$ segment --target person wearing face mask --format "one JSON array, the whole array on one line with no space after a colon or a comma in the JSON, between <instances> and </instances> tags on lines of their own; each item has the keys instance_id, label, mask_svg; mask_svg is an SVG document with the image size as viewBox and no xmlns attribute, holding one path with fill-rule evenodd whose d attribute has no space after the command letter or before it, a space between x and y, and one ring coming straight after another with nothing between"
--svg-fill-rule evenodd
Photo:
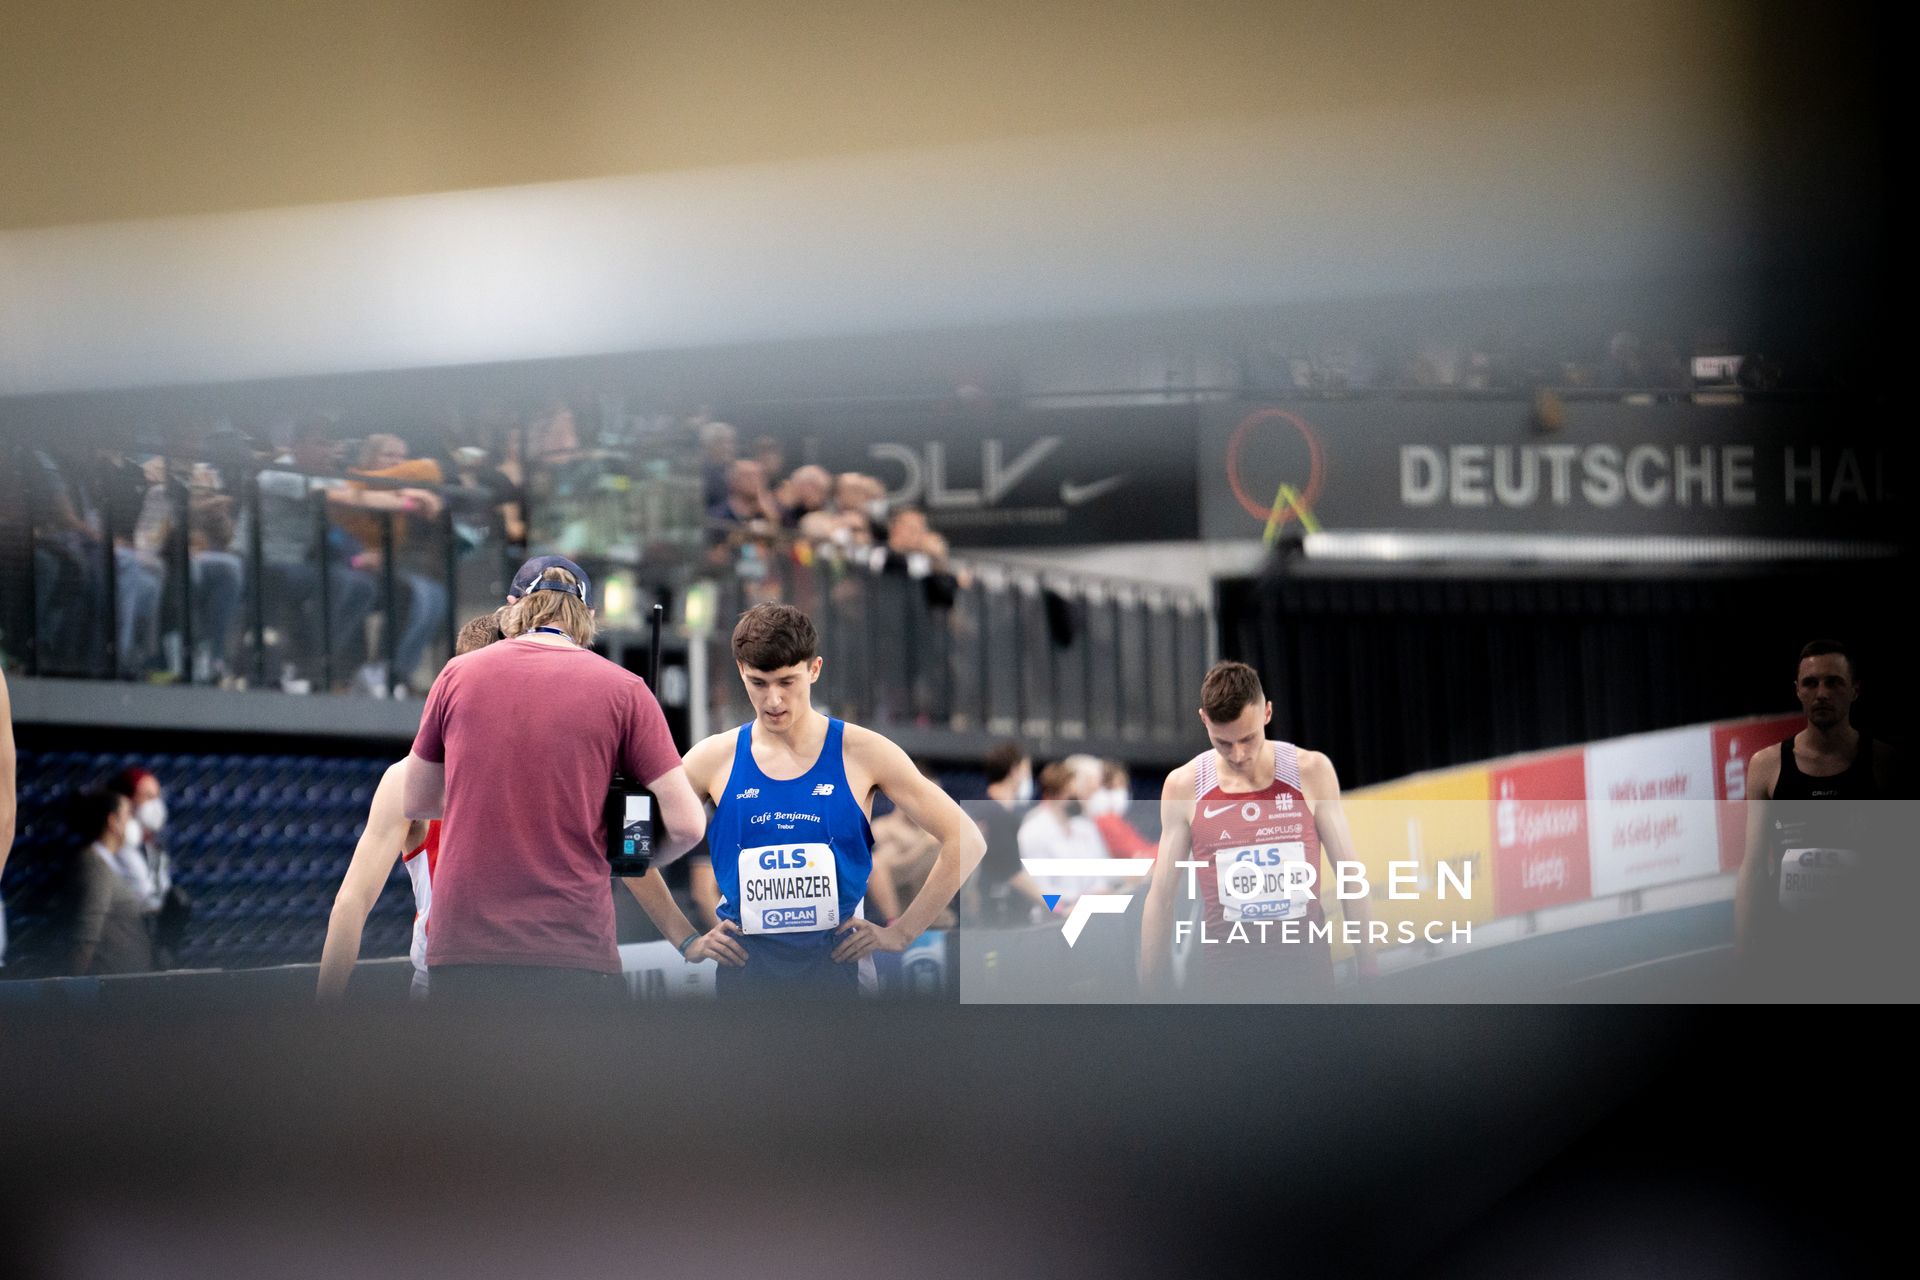
<instances>
[{"instance_id":1,"label":"person wearing face mask","mask_svg":"<svg viewBox=\"0 0 1920 1280\"><path fill-rule=\"evenodd\" d=\"M134 973L152 970L154 957L142 902L117 873L114 852L123 845L131 811L125 797L111 790L90 790L75 797L69 808L69 821L78 837L91 842L67 861L68 876L61 896L66 908L58 914L71 921L68 971L75 975Z\"/></svg>"},{"instance_id":2,"label":"person wearing face mask","mask_svg":"<svg viewBox=\"0 0 1920 1280\"><path fill-rule=\"evenodd\" d=\"M157 777L145 768L132 765L108 784L110 790L128 800L132 812L114 862L115 870L141 901L154 937L156 967L169 968L181 939L191 912L191 898L173 882L165 832L169 817L163 789Z\"/></svg>"},{"instance_id":3,"label":"person wearing face mask","mask_svg":"<svg viewBox=\"0 0 1920 1280\"><path fill-rule=\"evenodd\" d=\"M1119 760L1109 759L1101 762L1102 785L1088 801L1088 810L1110 854L1119 858L1154 856L1158 846L1142 834L1128 819L1132 801L1127 770Z\"/></svg>"},{"instance_id":4,"label":"person wearing face mask","mask_svg":"<svg viewBox=\"0 0 1920 1280\"><path fill-rule=\"evenodd\" d=\"M106 784L106 789L128 799L130 817L125 825L122 843L113 850L113 868L140 900L147 914L157 912L171 880L162 834L167 817L165 804L157 778L149 770L132 765Z\"/></svg>"},{"instance_id":5,"label":"person wearing face mask","mask_svg":"<svg viewBox=\"0 0 1920 1280\"><path fill-rule=\"evenodd\" d=\"M1022 820L1017 834L1020 859L1105 859L1110 855L1093 820L1085 814L1087 802L1100 785L1100 762L1092 756L1077 755L1047 765L1039 774L1039 801ZM1071 904L1079 894L1102 891L1104 884L1089 879L1036 877L1036 883L1046 894L1059 896L1056 911Z\"/></svg>"},{"instance_id":6,"label":"person wearing face mask","mask_svg":"<svg viewBox=\"0 0 1920 1280\"><path fill-rule=\"evenodd\" d=\"M984 758L988 802L975 817L987 845L980 867L980 904L987 924L1002 925L1026 922L1035 910L1047 911L1041 891L1020 864L1019 833L1021 820L1034 801L1035 788L1031 758L1019 742L1005 741L992 748Z\"/></svg>"}]
</instances>

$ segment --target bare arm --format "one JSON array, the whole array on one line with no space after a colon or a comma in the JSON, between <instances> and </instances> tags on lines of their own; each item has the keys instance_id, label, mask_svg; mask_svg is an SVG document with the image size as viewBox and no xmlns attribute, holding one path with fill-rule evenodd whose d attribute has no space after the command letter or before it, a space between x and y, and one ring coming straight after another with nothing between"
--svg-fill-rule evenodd
<instances>
[{"instance_id":1,"label":"bare arm","mask_svg":"<svg viewBox=\"0 0 1920 1280\"><path fill-rule=\"evenodd\" d=\"M1771 850L1768 834L1771 793L1778 780L1780 750L1775 744L1754 754L1747 767L1746 793L1746 849L1737 875L1735 897L1736 946L1742 951L1750 950L1762 925L1760 919L1769 906L1765 894L1769 879L1767 863Z\"/></svg>"},{"instance_id":2,"label":"bare arm","mask_svg":"<svg viewBox=\"0 0 1920 1280\"><path fill-rule=\"evenodd\" d=\"M700 842L705 833L706 812L683 766L678 766L646 784L659 804L664 834L662 847L655 852L654 866L663 867L678 859Z\"/></svg>"},{"instance_id":3,"label":"bare arm","mask_svg":"<svg viewBox=\"0 0 1920 1280\"><path fill-rule=\"evenodd\" d=\"M724 780L731 761L734 739L732 732L708 736L693 747L684 757L682 766L690 783L700 800L717 803L716 789Z\"/></svg>"},{"instance_id":4,"label":"bare arm","mask_svg":"<svg viewBox=\"0 0 1920 1280\"><path fill-rule=\"evenodd\" d=\"M344 996L353 967L358 959L365 922L401 853L424 837L424 827L409 821L404 812L405 779L410 770L410 758L388 767L376 789L366 823L332 907L319 970L317 998L332 1002Z\"/></svg>"},{"instance_id":5,"label":"bare arm","mask_svg":"<svg viewBox=\"0 0 1920 1280\"><path fill-rule=\"evenodd\" d=\"M1323 853L1336 870L1340 864L1357 862L1350 831L1345 815L1337 773L1329 758L1320 752L1301 752L1299 761L1302 779L1312 799L1314 819ZM1372 917L1369 897L1363 896L1339 902L1345 918L1361 923L1363 940ZM1373 946L1364 940L1355 944L1355 958L1361 977L1372 977L1377 972Z\"/></svg>"},{"instance_id":6,"label":"bare arm","mask_svg":"<svg viewBox=\"0 0 1920 1280\"><path fill-rule=\"evenodd\" d=\"M1190 858L1193 784L1189 769L1184 766L1169 774L1163 786L1161 801L1161 836L1142 913L1142 934L1139 961L1139 980L1144 991L1160 990L1167 980L1174 920L1174 905L1179 868L1177 862Z\"/></svg>"},{"instance_id":7,"label":"bare arm","mask_svg":"<svg viewBox=\"0 0 1920 1280\"><path fill-rule=\"evenodd\" d=\"M655 869L643 876L622 878L623 883L663 936L682 950L683 957L689 964L710 958L727 967L742 967L746 962L745 951L734 937L725 931L704 934L691 924L674 899L661 874ZM687 945L690 935L696 939Z\"/></svg>"},{"instance_id":8,"label":"bare arm","mask_svg":"<svg viewBox=\"0 0 1920 1280\"><path fill-rule=\"evenodd\" d=\"M720 898L716 877L709 857L702 856L691 860L688 869L690 890L695 902L700 926L704 929L711 929L719 923L717 912Z\"/></svg>"},{"instance_id":9,"label":"bare arm","mask_svg":"<svg viewBox=\"0 0 1920 1280\"><path fill-rule=\"evenodd\" d=\"M895 881L895 873L903 858L902 841L895 824L885 818L874 824L873 872L868 881L866 898L876 917L890 921L899 917L902 909Z\"/></svg>"},{"instance_id":10,"label":"bare arm","mask_svg":"<svg viewBox=\"0 0 1920 1280\"><path fill-rule=\"evenodd\" d=\"M445 796L445 766L424 760L411 752L405 761L404 778L404 816L413 819L435 819L443 816Z\"/></svg>"},{"instance_id":11,"label":"bare arm","mask_svg":"<svg viewBox=\"0 0 1920 1280\"><path fill-rule=\"evenodd\" d=\"M920 891L889 926L882 928L862 919L844 923L847 936L832 954L837 961L855 960L875 949L902 951L915 940L953 899L985 853L985 841L976 825L950 796L916 769L904 751L883 736L849 726L845 739L847 753L908 819L940 843L940 849Z\"/></svg>"},{"instance_id":12,"label":"bare arm","mask_svg":"<svg viewBox=\"0 0 1920 1280\"><path fill-rule=\"evenodd\" d=\"M3 874L15 833L16 811L16 757L11 718L10 699L4 675L0 672L0 872Z\"/></svg>"}]
</instances>

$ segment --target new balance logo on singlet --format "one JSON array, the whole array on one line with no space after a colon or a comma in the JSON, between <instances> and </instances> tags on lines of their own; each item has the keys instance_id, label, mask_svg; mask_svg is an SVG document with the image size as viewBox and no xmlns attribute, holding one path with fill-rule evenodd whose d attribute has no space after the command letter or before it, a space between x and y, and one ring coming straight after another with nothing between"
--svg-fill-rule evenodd
<instances>
[{"instance_id":1,"label":"new balance logo on singlet","mask_svg":"<svg viewBox=\"0 0 1920 1280\"><path fill-rule=\"evenodd\" d=\"M830 783L820 783L815 786L811 795L820 796L830 796L834 790L834 784Z\"/></svg>"}]
</instances>

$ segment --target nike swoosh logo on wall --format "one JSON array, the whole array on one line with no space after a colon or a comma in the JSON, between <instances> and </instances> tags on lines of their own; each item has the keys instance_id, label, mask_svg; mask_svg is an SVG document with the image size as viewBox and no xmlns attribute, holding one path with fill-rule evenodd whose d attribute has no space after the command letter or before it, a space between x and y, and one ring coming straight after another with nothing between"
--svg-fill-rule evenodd
<instances>
[{"instance_id":1,"label":"nike swoosh logo on wall","mask_svg":"<svg viewBox=\"0 0 1920 1280\"><path fill-rule=\"evenodd\" d=\"M1061 501L1069 506L1080 505L1107 494L1126 482L1128 477L1125 473L1078 485L1071 481L1062 481L1060 489Z\"/></svg>"}]
</instances>

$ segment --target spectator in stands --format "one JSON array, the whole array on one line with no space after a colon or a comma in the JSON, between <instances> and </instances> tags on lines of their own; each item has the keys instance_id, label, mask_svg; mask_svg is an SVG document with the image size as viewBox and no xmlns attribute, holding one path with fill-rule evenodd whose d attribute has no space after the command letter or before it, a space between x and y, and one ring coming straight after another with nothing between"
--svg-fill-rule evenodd
<instances>
[{"instance_id":1,"label":"spectator in stands","mask_svg":"<svg viewBox=\"0 0 1920 1280\"><path fill-rule=\"evenodd\" d=\"M570 460L581 450L577 421L571 406L557 397L532 418L527 429L524 448L526 461L549 464Z\"/></svg>"},{"instance_id":2,"label":"spectator in stands","mask_svg":"<svg viewBox=\"0 0 1920 1280\"><path fill-rule=\"evenodd\" d=\"M124 673L140 675L153 670L158 660L160 608L166 569L161 558L166 546L155 530L164 528L166 500L162 458L154 457L138 462L120 450L104 449L97 451L94 466L100 508L115 547L116 573L134 575L131 612L122 610L119 659ZM117 593L124 602L130 598L125 585L116 582Z\"/></svg>"},{"instance_id":3,"label":"spectator in stands","mask_svg":"<svg viewBox=\"0 0 1920 1280\"><path fill-rule=\"evenodd\" d=\"M1106 845L1094 823L1085 814L1086 801L1099 786L1099 762L1092 756L1077 755L1047 765L1039 775L1040 800L1019 824L1018 845L1021 859L1105 859L1108 855ZM1070 898L1098 886L1085 879L1052 879L1042 876L1034 878L1041 888Z\"/></svg>"},{"instance_id":4,"label":"spectator in stands","mask_svg":"<svg viewBox=\"0 0 1920 1280\"><path fill-rule=\"evenodd\" d=\"M360 669L361 687L377 696L406 697L433 638L446 624L450 602L443 549L425 522L439 514L441 499L436 495L432 504L381 517L368 513L342 513L339 524L365 548L352 561L356 568L376 573L381 569L382 519L392 519L397 581L405 595L395 603L402 617L385 622L398 627L391 673L385 661L373 660ZM410 459L405 441L394 434L369 434L361 450L356 476L437 486L445 481L440 465L431 459ZM358 493L377 492L355 481Z\"/></svg>"},{"instance_id":5,"label":"spectator in stands","mask_svg":"<svg viewBox=\"0 0 1920 1280\"><path fill-rule=\"evenodd\" d=\"M501 422L499 412L495 412L466 431L450 452L454 470L451 482L466 492L467 501L454 503L456 527L469 549L493 540L511 547L524 545L526 534L521 504L523 475L518 450L521 432Z\"/></svg>"},{"instance_id":6,"label":"spectator in stands","mask_svg":"<svg viewBox=\"0 0 1920 1280\"><path fill-rule=\"evenodd\" d=\"M170 968L191 914L191 898L174 882L165 831L169 818L162 786L156 775L143 767L131 766L109 782L108 789L128 799L132 808L116 863L116 870L141 899L153 932L156 968Z\"/></svg>"},{"instance_id":7,"label":"spectator in stands","mask_svg":"<svg viewBox=\"0 0 1920 1280\"><path fill-rule=\"evenodd\" d=\"M165 824L164 801L158 799L158 782L149 771L133 767L109 780L104 789L129 801L129 816L123 828L121 842L113 847L110 860L115 871L141 902L143 911L149 915L158 911L166 884L170 884L170 869L160 863L165 854L159 843L159 827L153 829L154 840L150 845L145 827L139 817L142 794L154 801L146 810L147 816Z\"/></svg>"},{"instance_id":8,"label":"spectator in stands","mask_svg":"<svg viewBox=\"0 0 1920 1280\"><path fill-rule=\"evenodd\" d=\"M986 843L978 884L983 921L991 926L1026 922L1035 910L1048 910L1038 886L1020 865L1020 822L1033 802L1034 786L1031 758L1019 742L1005 741L990 749L984 760L988 800L975 817Z\"/></svg>"},{"instance_id":9,"label":"spectator in stands","mask_svg":"<svg viewBox=\"0 0 1920 1280\"><path fill-rule=\"evenodd\" d=\"M244 594L245 575L243 558L232 550L235 538L234 501L230 496L208 491L197 482L188 499L188 536L191 600L194 622L193 680L204 683L218 682L224 685L230 681L229 656L235 624Z\"/></svg>"},{"instance_id":10,"label":"spectator in stands","mask_svg":"<svg viewBox=\"0 0 1920 1280\"><path fill-rule=\"evenodd\" d=\"M951 607L958 586L947 568L948 547L945 538L932 530L924 513L918 507L906 506L893 511L888 522L885 549L881 562L882 571L902 573L927 584L927 598L930 606L938 608Z\"/></svg>"},{"instance_id":11,"label":"spectator in stands","mask_svg":"<svg viewBox=\"0 0 1920 1280\"><path fill-rule=\"evenodd\" d=\"M782 443L771 435L761 434L753 440L748 456L760 464L764 475L769 479L785 473L785 452Z\"/></svg>"},{"instance_id":12,"label":"spectator in stands","mask_svg":"<svg viewBox=\"0 0 1920 1280\"><path fill-rule=\"evenodd\" d=\"M884 542L886 537L885 517L887 508L885 488L876 477L856 472L846 472L837 477L834 486L834 507L840 518L833 536L837 542L854 547L867 547Z\"/></svg>"},{"instance_id":13,"label":"spectator in stands","mask_svg":"<svg viewBox=\"0 0 1920 1280\"><path fill-rule=\"evenodd\" d=\"M208 424L192 419L168 429L168 457L149 458L136 471L123 466L119 477L121 509L131 513L133 552L164 583L167 622L163 638L168 647L164 667L202 683L225 682L228 675L228 651L245 591L245 564L235 550L234 498L224 493L221 472L200 458L208 450ZM187 599L181 600L176 558L179 518L185 512L188 574ZM185 653L181 630L190 615L194 652Z\"/></svg>"},{"instance_id":14,"label":"spectator in stands","mask_svg":"<svg viewBox=\"0 0 1920 1280\"><path fill-rule=\"evenodd\" d=\"M717 542L738 542L742 536L762 537L769 534L780 525L780 513L767 486L765 473L758 462L748 459L739 459L728 468L726 493L723 500L708 509L712 537Z\"/></svg>"},{"instance_id":15,"label":"spectator in stands","mask_svg":"<svg viewBox=\"0 0 1920 1280\"><path fill-rule=\"evenodd\" d=\"M156 624L160 598L160 577L140 561L129 544L106 539L107 511L98 500L88 472L93 465L90 459L61 458L50 450L34 449L28 479L28 497L34 525L35 593L43 663L51 668L69 658L98 653L102 647L97 631L100 621L110 616L120 675L134 675L140 668L136 659L142 640ZM113 602L107 601L107 555L113 555Z\"/></svg>"},{"instance_id":16,"label":"spectator in stands","mask_svg":"<svg viewBox=\"0 0 1920 1280\"><path fill-rule=\"evenodd\" d=\"M698 437L702 457L703 505L710 510L727 500L730 484L730 470L737 457L737 434L731 424L709 420L699 424Z\"/></svg>"},{"instance_id":17,"label":"spectator in stands","mask_svg":"<svg viewBox=\"0 0 1920 1280\"><path fill-rule=\"evenodd\" d=\"M92 789L76 795L69 808L69 822L76 836L87 843L66 859L56 915L70 922L64 931L70 939L70 972L77 975L147 972L154 967L153 949L143 902L115 871L115 851L122 845L131 809L125 797L102 789Z\"/></svg>"},{"instance_id":18,"label":"spectator in stands","mask_svg":"<svg viewBox=\"0 0 1920 1280\"><path fill-rule=\"evenodd\" d=\"M808 464L796 469L777 489L775 499L780 512L780 525L784 530L798 531L809 516L825 512L832 488L832 477L822 466Z\"/></svg>"},{"instance_id":19,"label":"spectator in stands","mask_svg":"<svg viewBox=\"0 0 1920 1280\"><path fill-rule=\"evenodd\" d=\"M1088 801L1088 814L1093 820L1110 854L1119 858L1151 857L1157 852L1157 843L1149 839L1131 823L1130 814L1133 802L1128 771L1123 763L1115 759L1101 761L1102 785Z\"/></svg>"},{"instance_id":20,"label":"spectator in stands","mask_svg":"<svg viewBox=\"0 0 1920 1280\"><path fill-rule=\"evenodd\" d=\"M328 512L359 511L437 514L440 499L431 491L409 488L394 490L355 489L335 471L336 449L329 420L315 415L295 424L289 449L257 477L260 494L262 573L270 614L290 631L293 659L283 677L289 691L306 692L325 652L337 653L336 673L361 665L365 654L364 626L376 598L373 576L353 566L352 559L365 548L329 522L323 544L313 503L323 501ZM323 574L328 610L319 610ZM349 684L343 675L335 679L335 687L344 690ZM241 532L240 546L252 545L248 531Z\"/></svg>"}]
</instances>

